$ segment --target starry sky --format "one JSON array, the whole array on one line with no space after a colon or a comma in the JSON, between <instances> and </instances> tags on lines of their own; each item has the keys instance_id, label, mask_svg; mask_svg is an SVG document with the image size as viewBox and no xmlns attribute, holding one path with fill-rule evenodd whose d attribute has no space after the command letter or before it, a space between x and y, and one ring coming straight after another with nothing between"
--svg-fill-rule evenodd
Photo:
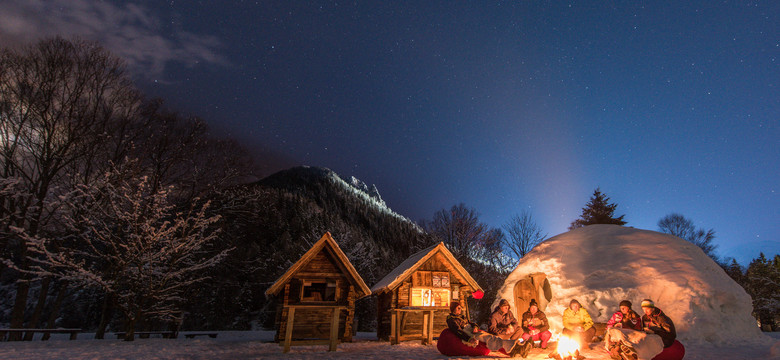
<instances>
[{"instance_id":1,"label":"starry sky","mask_svg":"<svg viewBox=\"0 0 780 360\"><path fill-rule=\"evenodd\" d=\"M463 203L475 209L483 222L498 228L523 210L528 211L550 237L566 231L598 186L632 227L657 230L657 220L674 211L690 218L698 228L716 230L717 255L733 257L745 266L762 251L771 256L780 250L780 1L619 1L506 1L494 2L434 1L161 1L13 0L0 3L0 43L10 47L55 35L96 40L125 60L138 86L151 96L161 96L172 109L204 118L219 135L237 138L257 155L265 174L296 165L326 166L344 177L354 176L377 187L390 208L412 220L431 219L435 211Z\"/></svg>"}]
</instances>

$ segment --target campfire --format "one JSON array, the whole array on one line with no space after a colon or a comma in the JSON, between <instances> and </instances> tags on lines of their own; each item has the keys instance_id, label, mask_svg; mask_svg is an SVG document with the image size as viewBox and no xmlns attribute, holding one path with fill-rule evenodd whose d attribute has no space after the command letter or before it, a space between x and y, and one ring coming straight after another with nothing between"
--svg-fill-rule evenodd
<instances>
[{"instance_id":1,"label":"campfire","mask_svg":"<svg viewBox=\"0 0 780 360\"><path fill-rule=\"evenodd\" d=\"M579 350L579 343L573 339L565 336L562 336L558 339L556 351L549 354L548 358L552 358L558 360L582 360L586 358L580 355Z\"/></svg>"}]
</instances>

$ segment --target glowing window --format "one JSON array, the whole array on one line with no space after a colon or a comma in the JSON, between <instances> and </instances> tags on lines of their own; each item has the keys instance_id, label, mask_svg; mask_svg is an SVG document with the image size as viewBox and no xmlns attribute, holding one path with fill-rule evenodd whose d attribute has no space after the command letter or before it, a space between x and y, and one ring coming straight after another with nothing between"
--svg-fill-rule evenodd
<instances>
[{"instance_id":1,"label":"glowing window","mask_svg":"<svg viewBox=\"0 0 780 360\"><path fill-rule=\"evenodd\" d=\"M437 307L448 306L450 299L450 289L434 288L411 288L411 306L435 306Z\"/></svg>"},{"instance_id":2,"label":"glowing window","mask_svg":"<svg viewBox=\"0 0 780 360\"><path fill-rule=\"evenodd\" d=\"M427 306L444 307L448 306L451 300L450 276L448 272L417 271L412 278L412 287L410 293L410 306Z\"/></svg>"}]
</instances>

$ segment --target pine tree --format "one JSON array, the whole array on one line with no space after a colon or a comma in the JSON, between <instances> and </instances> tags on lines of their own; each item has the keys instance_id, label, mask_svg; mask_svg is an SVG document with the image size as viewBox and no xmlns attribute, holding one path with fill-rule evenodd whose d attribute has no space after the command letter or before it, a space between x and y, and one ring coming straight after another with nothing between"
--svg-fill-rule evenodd
<instances>
[{"instance_id":1,"label":"pine tree","mask_svg":"<svg viewBox=\"0 0 780 360\"><path fill-rule=\"evenodd\" d=\"M572 222L569 228L571 230L593 224L609 224L624 225L627 223L623 219L625 215L621 215L616 217L614 215L617 205L608 203L610 199L597 188L587 205L582 210L580 218Z\"/></svg>"},{"instance_id":2,"label":"pine tree","mask_svg":"<svg viewBox=\"0 0 780 360\"><path fill-rule=\"evenodd\" d=\"M760 256L752 261L748 267L746 277L747 284L746 289L753 299L754 314L761 324L762 328L766 331L771 331L775 330L775 321L780 315L780 255L776 255L773 260L768 260L762 252Z\"/></svg>"}]
</instances>

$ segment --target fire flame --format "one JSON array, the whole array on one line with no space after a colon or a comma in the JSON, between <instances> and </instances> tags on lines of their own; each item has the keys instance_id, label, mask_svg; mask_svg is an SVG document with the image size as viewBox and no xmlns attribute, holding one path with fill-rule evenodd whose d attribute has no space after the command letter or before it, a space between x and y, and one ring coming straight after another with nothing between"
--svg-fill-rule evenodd
<instances>
[{"instance_id":1,"label":"fire flame","mask_svg":"<svg viewBox=\"0 0 780 360\"><path fill-rule=\"evenodd\" d=\"M557 352L562 358L571 356L575 356L575 354L579 349L579 343L575 340L565 336L561 336L558 341L557 348Z\"/></svg>"}]
</instances>

